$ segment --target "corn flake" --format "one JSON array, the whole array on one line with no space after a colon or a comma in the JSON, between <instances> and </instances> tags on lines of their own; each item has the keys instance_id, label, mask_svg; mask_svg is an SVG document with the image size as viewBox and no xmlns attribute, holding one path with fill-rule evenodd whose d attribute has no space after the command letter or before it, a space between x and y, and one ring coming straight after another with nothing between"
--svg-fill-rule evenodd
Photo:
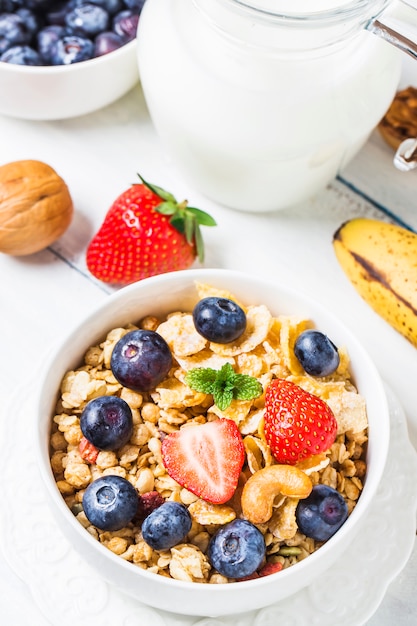
<instances>
[{"instance_id":1,"label":"corn flake","mask_svg":"<svg viewBox=\"0 0 417 626\"><path fill-rule=\"evenodd\" d=\"M186 357L197 353L205 348L207 344L207 340L196 331L193 320L192 315L187 313L174 313L168 317L167 321L161 323L158 327L157 331L166 341L175 356Z\"/></svg>"},{"instance_id":2,"label":"corn flake","mask_svg":"<svg viewBox=\"0 0 417 626\"><path fill-rule=\"evenodd\" d=\"M245 305L240 302L233 294L226 290L222 290L220 289L204 283L196 282L197 293L200 300L207 297L216 297L223 298L231 300L236 303L246 312L247 309Z\"/></svg>"},{"instance_id":3,"label":"corn flake","mask_svg":"<svg viewBox=\"0 0 417 626\"><path fill-rule=\"evenodd\" d=\"M232 507L225 505L218 505L207 502L201 499L198 499L190 504L188 508L191 517L198 523L202 525L223 525L230 522L236 518L236 512Z\"/></svg>"},{"instance_id":4,"label":"corn flake","mask_svg":"<svg viewBox=\"0 0 417 626\"><path fill-rule=\"evenodd\" d=\"M243 442L246 454L248 466L252 474L261 469L272 464L273 462L271 451L266 442L258 437L250 435L244 437Z\"/></svg>"},{"instance_id":5,"label":"corn flake","mask_svg":"<svg viewBox=\"0 0 417 626\"><path fill-rule=\"evenodd\" d=\"M164 381L156 387L156 392L151 394L153 400L159 407L164 409L189 407L199 405L205 401L206 394L196 392L176 378L172 377Z\"/></svg>"},{"instance_id":6,"label":"corn flake","mask_svg":"<svg viewBox=\"0 0 417 626\"><path fill-rule=\"evenodd\" d=\"M292 316L280 316L279 320L281 324L280 333L280 342L283 354L284 363L290 372L294 374L300 374L305 375L305 372L294 353L294 347L297 337L304 331L312 327L311 321L309 320Z\"/></svg>"},{"instance_id":7,"label":"corn flake","mask_svg":"<svg viewBox=\"0 0 417 626\"><path fill-rule=\"evenodd\" d=\"M363 397L357 393L352 391L343 390L340 392L330 392L327 402L335 415L338 425L338 434L344 433L350 431L354 433L360 432L367 428L368 424L365 401Z\"/></svg>"},{"instance_id":8,"label":"corn flake","mask_svg":"<svg viewBox=\"0 0 417 626\"><path fill-rule=\"evenodd\" d=\"M212 353L210 349L206 348L193 355L183 357L176 354L176 360L183 370L187 372L192 369L197 368L212 368L210 369L220 370L225 363L229 363L233 366L236 360L232 357L227 357L215 354Z\"/></svg>"}]
</instances>

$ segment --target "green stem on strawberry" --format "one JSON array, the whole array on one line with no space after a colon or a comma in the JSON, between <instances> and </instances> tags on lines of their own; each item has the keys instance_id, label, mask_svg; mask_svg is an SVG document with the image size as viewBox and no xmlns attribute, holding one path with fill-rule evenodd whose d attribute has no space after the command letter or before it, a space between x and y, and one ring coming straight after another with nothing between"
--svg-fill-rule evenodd
<instances>
[{"instance_id":1,"label":"green stem on strawberry","mask_svg":"<svg viewBox=\"0 0 417 626\"><path fill-rule=\"evenodd\" d=\"M188 243L195 246L197 256L200 262L204 262L204 244L200 226L217 226L216 221L207 213L197 208L188 206L188 200L178 202L173 195L160 187L148 182L138 173L138 177L145 186L156 195L161 198L162 202L154 208L156 211L162 214L171 216L170 221L171 225L182 234L184 234Z\"/></svg>"}]
</instances>

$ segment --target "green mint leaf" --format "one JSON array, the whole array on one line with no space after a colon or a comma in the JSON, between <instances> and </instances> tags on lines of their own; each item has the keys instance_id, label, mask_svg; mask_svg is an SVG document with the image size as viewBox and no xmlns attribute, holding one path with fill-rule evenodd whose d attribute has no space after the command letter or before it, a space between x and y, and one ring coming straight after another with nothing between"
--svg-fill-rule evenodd
<instances>
[{"instance_id":1,"label":"green mint leaf","mask_svg":"<svg viewBox=\"0 0 417 626\"><path fill-rule=\"evenodd\" d=\"M217 371L216 383L219 382L224 385L229 384L233 385L234 378L236 375L231 364L227 362L223 365L221 369Z\"/></svg>"},{"instance_id":2,"label":"green mint leaf","mask_svg":"<svg viewBox=\"0 0 417 626\"><path fill-rule=\"evenodd\" d=\"M253 399L261 395L263 390L262 385L254 378L248 375L239 374L235 373L230 363L225 363L220 370L215 370L211 368L196 368L189 371L185 379L186 383L193 389L200 392L213 395L213 399L218 408L223 411L229 407L233 399L242 400L248 400Z\"/></svg>"},{"instance_id":3,"label":"green mint leaf","mask_svg":"<svg viewBox=\"0 0 417 626\"><path fill-rule=\"evenodd\" d=\"M187 373L185 380L189 387L199 392L208 394L212 394L214 388L214 384L217 376L217 371L213 369L209 368L194 368Z\"/></svg>"},{"instance_id":4,"label":"green mint leaf","mask_svg":"<svg viewBox=\"0 0 417 626\"><path fill-rule=\"evenodd\" d=\"M261 383L256 379L248 375L237 374L235 375L234 396L235 399L245 400L249 400L258 397L262 394L263 390Z\"/></svg>"},{"instance_id":5,"label":"green mint leaf","mask_svg":"<svg viewBox=\"0 0 417 626\"><path fill-rule=\"evenodd\" d=\"M223 389L220 385L214 389L213 398L215 403L219 409L223 411L227 409L230 405L233 399L233 390L227 387Z\"/></svg>"}]
</instances>

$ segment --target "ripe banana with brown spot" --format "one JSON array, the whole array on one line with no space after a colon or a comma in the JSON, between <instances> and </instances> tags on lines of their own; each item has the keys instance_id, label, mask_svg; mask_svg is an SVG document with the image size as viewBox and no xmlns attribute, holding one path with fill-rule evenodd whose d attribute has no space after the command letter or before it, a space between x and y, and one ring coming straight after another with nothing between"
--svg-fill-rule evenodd
<instances>
[{"instance_id":1,"label":"ripe banana with brown spot","mask_svg":"<svg viewBox=\"0 0 417 626\"><path fill-rule=\"evenodd\" d=\"M354 218L342 224L333 236L333 246L340 265L360 295L379 315L417 347L417 234L399 226L377 220L365 218Z\"/></svg>"}]
</instances>

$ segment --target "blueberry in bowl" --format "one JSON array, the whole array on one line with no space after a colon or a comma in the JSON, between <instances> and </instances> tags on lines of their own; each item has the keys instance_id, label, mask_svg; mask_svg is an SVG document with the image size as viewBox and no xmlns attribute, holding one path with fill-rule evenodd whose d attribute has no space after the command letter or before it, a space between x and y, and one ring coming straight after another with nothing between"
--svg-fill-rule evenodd
<instances>
[{"instance_id":1,"label":"blueberry in bowl","mask_svg":"<svg viewBox=\"0 0 417 626\"><path fill-rule=\"evenodd\" d=\"M103 450L113 450L121 447L127 443L132 435L133 425L132 411L127 403L121 398L117 396L100 396L89 401L85 407L80 417L80 427L83 434L86 439L95 446Z\"/></svg>"},{"instance_id":2,"label":"blueberry in bowl","mask_svg":"<svg viewBox=\"0 0 417 626\"><path fill-rule=\"evenodd\" d=\"M305 499L300 501L297 506L296 517L299 529L306 535L318 541L327 541L341 527L348 517L348 509L345 501L338 491L328 485L320 484L313 487L311 494Z\"/></svg>"},{"instance_id":3,"label":"blueberry in bowl","mask_svg":"<svg viewBox=\"0 0 417 626\"><path fill-rule=\"evenodd\" d=\"M111 358L111 369L116 379L128 388L138 391L149 391L165 378L172 365L172 357L167 342L157 333L150 330L139 329L130 331L119 340L113 350Z\"/></svg>"},{"instance_id":4,"label":"blueberry in bowl","mask_svg":"<svg viewBox=\"0 0 417 626\"><path fill-rule=\"evenodd\" d=\"M219 572L223 575L239 579L252 575L259 567L264 560L265 552L265 542L262 533L258 530L256 526L244 519L236 519L223 527L211 538L208 550L209 558Z\"/></svg>"},{"instance_id":5,"label":"blueberry in bowl","mask_svg":"<svg viewBox=\"0 0 417 626\"><path fill-rule=\"evenodd\" d=\"M89 113L107 105L125 95L139 80L136 57L136 32L144 1L117 0L3 0L0 4L0 89L3 94L0 105L0 113L25 119L44 120L64 119Z\"/></svg>"},{"instance_id":6,"label":"blueberry in bowl","mask_svg":"<svg viewBox=\"0 0 417 626\"><path fill-rule=\"evenodd\" d=\"M211 341L218 343L227 343L237 339L242 335L246 327L246 317L244 311L239 305L228 298L216 297L205 297L197 303L193 311L193 319L198 332Z\"/></svg>"},{"instance_id":7,"label":"blueberry in bowl","mask_svg":"<svg viewBox=\"0 0 417 626\"><path fill-rule=\"evenodd\" d=\"M192 520L187 508L183 504L176 502L166 501L147 516L142 525L142 535L147 544L156 550L168 550L180 542L186 537L192 526Z\"/></svg>"},{"instance_id":8,"label":"blueberry in bowl","mask_svg":"<svg viewBox=\"0 0 417 626\"><path fill-rule=\"evenodd\" d=\"M135 489L125 478L114 475L101 477L90 483L85 492L83 500L83 508L86 515L90 522L100 529L107 531L115 531L123 528L132 520L138 509L138 496Z\"/></svg>"}]
</instances>

